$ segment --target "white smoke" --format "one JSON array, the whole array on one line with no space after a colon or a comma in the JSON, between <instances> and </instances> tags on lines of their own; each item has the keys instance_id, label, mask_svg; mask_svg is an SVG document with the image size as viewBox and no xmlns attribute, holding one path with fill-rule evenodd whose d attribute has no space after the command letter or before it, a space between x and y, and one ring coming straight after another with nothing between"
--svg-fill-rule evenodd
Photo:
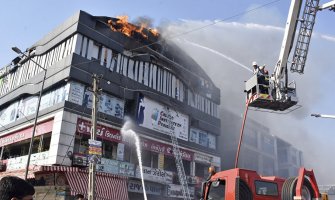
<instances>
[{"instance_id":1,"label":"white smoke","mask_svg":"<svg viewBox=\"0 0 335 200\"><path fill-rule=\"evenodd\" d=\"M194 21L184 20L178 23L172 23L164 29L167 36L178 35L173 41L203 67L214 82L221 90L221 107L239 115L243 112L245 99L244 88L244 81L249 79L252 74L250 70L252 61L257 61L259 65L266 64L267 69L272 73L279 54L284 28L275 26L251 23L223 22L186 34L181 33L211 24L211 21ZM319 182L325 184L335 183L335 174L331 173L335 166L334 156L329 150L335 141L335 135L331 133L334 126L331 122L319 119L311 118L310 114L314 112L326 112L323 114L335 114L333 88L334 82L335 68L333 59L335 47L334 37L321 34L314 34L311 44L304 75L289 75L291 80L295 79L297 83L297 91L300 103L303 107L291 113L283 115L254 112L249 112L249 117L258 121L269 127L272 133L290 142L297 148L304 152L305 167L314 168Z\"/></svg>"}]
</instances>

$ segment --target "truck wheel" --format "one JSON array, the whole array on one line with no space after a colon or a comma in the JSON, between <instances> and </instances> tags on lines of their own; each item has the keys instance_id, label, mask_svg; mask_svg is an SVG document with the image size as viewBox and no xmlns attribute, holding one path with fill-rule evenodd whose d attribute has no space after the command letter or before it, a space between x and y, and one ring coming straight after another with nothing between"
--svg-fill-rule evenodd
<instances>
[{"instance_id":1,"label":"truck wheel","mask_svg":"<svg viewBox=\"0 0 335 200\"><path fill-rule=\"evenodd\" d=\"M298 178L296 177L290 177L292 178L288 178L284 183L282 189L281 199L284 200L293 200L293 199L295 195L296 191L295 191ZM310 183L308 179L306 178L304 178L304 182L302 188L302 199L305 200L312 200L314 196L314 192Z\"/></svg>"},{"instance_id":2,"label":"truck wheel","mask_svg":"<svg viewBox=\"0 0 335 200\"><path fill-rule=\"evenodd\" d=\"M250 189L248 185L242 180L240 180L239 185L239 195L238 193L239 200L250 200L254 199L251 197L253 197Z\"/></svg>"}]
</instances>

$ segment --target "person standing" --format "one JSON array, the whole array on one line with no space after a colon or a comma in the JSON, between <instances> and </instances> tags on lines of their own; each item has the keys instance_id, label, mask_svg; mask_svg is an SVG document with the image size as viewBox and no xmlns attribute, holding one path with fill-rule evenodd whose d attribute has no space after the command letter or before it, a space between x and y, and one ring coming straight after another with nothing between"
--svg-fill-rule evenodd
<instances>
[{"instance_id":1,"label":"person standing","mask_svg":"<svg viewBox=\"0 0 335 200\"><path fill-rule=\"evenodd\" d=\"M35 194L35 190L33 186L26 181L18 177L14 176L4 176L0 181L0 199L3 200L33 200L33 195Z\"/></svg>"},{"instance_id":2,"label":"person standing","mask_svg":"<svg viewBox=\"0 0 335 200\"><path fill-rule=\"evenodd\" d=\"M255 74L253 75L258 74L259 70L259 65L258 67L257 62L253 61L255 62L252 62L253 70L253 74Z\"/></svg>"}]
</instances>

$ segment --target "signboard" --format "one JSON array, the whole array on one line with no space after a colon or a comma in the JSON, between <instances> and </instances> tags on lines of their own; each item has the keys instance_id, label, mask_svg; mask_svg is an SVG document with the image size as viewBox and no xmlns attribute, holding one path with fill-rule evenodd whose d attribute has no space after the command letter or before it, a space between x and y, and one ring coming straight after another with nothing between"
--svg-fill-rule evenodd
<instances>
[{"instance_id":1,"label":"signboard","mask_svg":"<svg viewBox=\"0 0 335 200\"><path fill-rule=\"evenodd\" d=\"M71 82L70 84L70 88L69 92L68 101L69 101L76 104L81 105L83 104L83 98L85 89L84 85L81 84L76 82Z\"/></svg>"},{"instance_id":2,"label":"signboard","mask_svg":"<svg viewBox=\"0 0 335 200\"><path fill-rule=\"evenodd\" d=\"M188 141L193 142L199 144L199 130L194 128L190 128L190 140Z\"/></svg>"},{"instance_id":3,"label":"signboard","mask_svg":"<svg viewBox=\"0 0 335 200\"><path fill-rule=\"evenodd\" d=\"M208 136L208 147L214 149L216 149L216 137L213 135L209 133Z\"/></svg>"},{"instance_id":4,"label":"signboard","mask_svg":"<svg viewBox=\"0 0 335 200\"><path fill-rule=\"evenodd\" d=\"M123 161L124 159L124 153L125 145L121 143L118 143L117 148L117 160Z\"/></svg>"},{"instance_id":5,"label":"signboard","mask_svg":"<svg viewBox=\"0 0 335 200\"><path fill-rule=\"evenodd\" d=\"M97 127L97 137L101 138L104 140L113 141L118 143L122 141L122 137L120 131L109 127L98 124ZM78 118L77 121L77 132L82 134L89 135L90 135L91 127L91 122L80 118Z\"/></svg>"},{"instance_id":6,"label":"signboard","mask_svg":"<svg viewBox=\"0 0 335 200\"><path fill-rule=\"evenodd\" d=\"M189 121L189 117L172 109L168 107L153 101L145 97L140 97L139 100L138 110L137 121L140 126L154 130L168 135L173 134L178 138L183 140L188 141Z\"/></svg>"},{"instance_id":7,"label":"signboard","mask_svg":"<svg viewBox=\"0 0 335 200\"><path fill-rule=\"evenodd\" d=\"M164 154L163 153L159 153L158 156L158 168L160 169L164 169Z\"/></svg>"},{"instance_id":8,"label":"signboard","mask_svg":"<svg viewBox=\"0 0 335 200\"><path fill-rule=\"evenodd\" d=\"M114 174L124 175L125 176L134 177L135 173L135 165L131 163L125 162L120 162L120 161L103 158L101 158L101 163L99 164L97 164L97 171L102 172Z\"/></svg>"},{"instance_id":9,"label":"signboard","mask_svg":"<svg viewBox=\"0 0 335 200\"><path fill-rule=\"evenodd\" d=\"M167 195L168 197L177 198L183 198L183 194L182 187L181 185L169 184L167 187ZM194 194L195 192L194 187L191 187L189 186L190 197L193 199L194 199Z\"/></svg>"},{"instance_id":10,"label":"signboard","mask_svg":"<svg viewBox=\"0 0 335 200\"><path fill-rule=\"evenodd\" d=\"M21 169L25 169L26 167L28 156L26 156L28 155L24 156L13 158L8 159L7 164L7 171L17 170ZM46 152L36 153L31 155L30 162L30 166L33 165L48 165L49 151L44 151Z\"/></svg>"},{"instance_id":11,"label":"signboard","mask_svg":"<svg viewBox=\"0 0 335 200\"><path fill-rule=\"evenodd\" d=\"M161 185L147 182L145 184L146 194L157 195L161 195L162 191L162 187ZM133 180L129 180L128 185L128 192L143 193L143 189L141 181Z\"/></svg>"},{"instance_id":12,"label":"signboard","mask_svg":"<svg viewBox=\"0 0 335 200\"><path fill-rule=\"evenodd\" d=\"M101 94L99 97L98 107L98 111L109 115L123 119L124 111L124 101L121 100L117 98L107 94ZM92 103L93 99L92 92L87 89L89 88L86 88L86 90L84 94L84 98L83 105L91 109L92 107Z\"/></svg>"},{"instance_id":13,"label":"signboard","mask_svg":"<svg viewBox=\"0 0 335 200\"><path fill-rule=\"evenodd\" d=\"M164 155L173 156L174 156L173 151L173 146L162 143L157 142L141 138L141 145L142 149L143 149L158 153L163 153ZM193 152L180 148L181 155L182 159L190 161L192 161L193 157Z\"/></svg>"},{"instance_id":14,"label":"signboard","mask_svg":"<svg viewBox=\"0 0 335 200\"><path fill-rule=\"evenodd\" d=\"M198 153L194 153L194 161L200 162L201 163L210 164L212 160L212 157L202 154Z\"/></svg>"},{"instance_id":15,"label":"signboard","mask_svg":"<svg viewBox=\"0 0 335 200\"><path fill-rule=\"evenodd\" d=\"M160 169L147 167L143 166L143 172L144 180L152 181L161 183L166 184L172 183L173 177L173 173L171 172ZM137 178L141 178L140 174L140 170L139 166L137 166L136 171L136 176Z\"/></svg>"},{"instance_id":16,"label":"signboard","mask_svg":"<svg viewBox=\"0 0 335 200\"><path fill-rule=\"evenodd\" d=\"M29 127L18 131L17 132L6 135L0 138L0 147L3 146L10 144L17 143L17 142L31 138L33 127ZM36 129L35 136L38 136L52 131L53 125L53 118L52 120L46 121L41 123L37 125Z\"/></svg>"}]
</instances>

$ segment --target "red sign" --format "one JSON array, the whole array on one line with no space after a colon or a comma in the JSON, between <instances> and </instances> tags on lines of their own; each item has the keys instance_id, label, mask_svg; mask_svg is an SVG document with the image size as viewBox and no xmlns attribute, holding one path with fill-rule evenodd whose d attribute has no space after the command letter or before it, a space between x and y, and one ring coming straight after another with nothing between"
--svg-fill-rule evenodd
<instances>
[{"instance_id":1,"label":"red sign","mask_svg":"<svg viewBox=\"0 0 335 200\"><path fill-rule=\"evenodd\" d=\"M158 153L163 153L164 155L173 156L174 156L173 151L173 146L162 143L157 142L141 138L141 146L143 149ZM193 152L180 148L181 155L182 159L190 161L194 160L193 159Z\"/></svg>"},{"instance_id":2,"label":"red sign","mask_svg":"<svg viewBox=\"0 0 335 200\"><path fill-rule=\"evenodd\" d=\"M122 137L120 132L119 130L108 127L98 124L97 127L97 137L104 139L102 140L107 140L111 141L120 142L122 141ZM91 122L80 118L78 118L77 121L77 132L82 134L89 135L91 134Z\"/></svg>"},{"instance_id":3,"label":"red sign","mask_svg":"<svg viewBox=\"0 0 335 200\"><path fill-rule=\"evenodd\" d=\"M33 129L33 126L30 126L30 127L17 131L8 135L6 135L0 138L0 147L3 146L10 144L11 144L24 140L31 138ZM40 123L36 126L35 136L38 136L47 133L52 132L53 124L53 119L51 119L51 120Z\"/></svg>"}]
</instances>

